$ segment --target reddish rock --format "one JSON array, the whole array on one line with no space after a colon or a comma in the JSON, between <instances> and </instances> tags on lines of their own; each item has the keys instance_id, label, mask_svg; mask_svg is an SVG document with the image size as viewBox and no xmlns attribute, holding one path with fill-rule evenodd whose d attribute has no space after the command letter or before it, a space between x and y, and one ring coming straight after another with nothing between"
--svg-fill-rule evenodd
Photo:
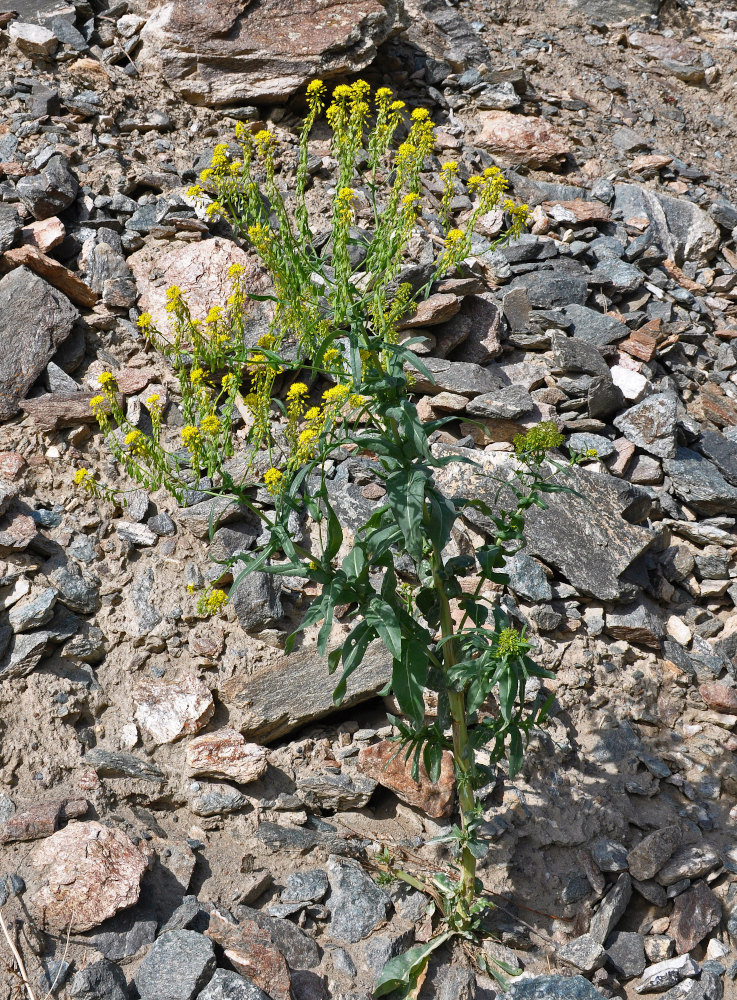
<instances>
[{"instance_id":1,"label":"reddish rock","mask_svg":"<svg viewBox=\"0 0 737 1000\"><path fill-rule=\"evenodd\" d=\"M81 932L96 927L119 910L132 905L138 901L142 876L148 865L147 856L122 831L109 828L96 821L83 823L74 822L49 837L36 847L30 858L31 865L40 870L41 886L33 897L33 905L40 924L52 933Z\"/></svg>"},{"instance_id":2,"label":"reddish rock","mask_svg":"<svg viewBox=\"0 0 737 1000\"><path fill-rule=\"evenodd\" d=\"M0 843L36 840L49 836L56 830L57 824L61 821L84 816L89 804L83 799L76 800L63 800L46 803L40 803L28 809L14 814L0 828Z\"/></svg>"},{"instance_id":3,"label":"reddish rock","mask_svg":"<svg viewBox=\"0 0 737 1000\"><path fill-rule=\"evenodd\" d=\"M0 554L7 554L11 552L24 551L37 534L36 524L32 517L17 510L12 509L0 524Z\"/></svg>"},{"instance_id":4,"label":"reddish rock","mask_svg":"<svg viewBox=\"0 0 737 1000\"><path fill-rule=\"evenodd\" d=\"M209 622L207 622L198 626L190 635L189 646L192 653L210 660L216 659L222 651L224 646L224 634L222 628Z\"/></svg>"},{"instance_id":5,"label":"reddish rock","mask_svg":"<svg viewBox=\"0 0 737 1000\"><path fill-rule=\"evenodd\" d=\"M358 766L361 771L392 791L405 802L420 809L430 817L439 818L450 816L453 810L455 791L455 780L452 754L444 750L440 777L437 783L431 782L424 766L420 766L420 782L415 782L411 776L411 764L405 761L402 751L397 755L398 745L392 741L384 741L363 748L358 754Z\"/></svg>"},{"instance_id":6,"label":"reddish rock","mask_svg":"<svg viewBox=\"0 0 737 1000\"><path fill-rule=\"evenodd\" d=\"M43 253L47 252L60 244L66 236L66 230L64 225L57 217L34 221L22 229L22 243L34 247Z\"/></svg>"},{"instance_id":7,"label":"reddish rock","mask_svg":"<svg viewBox=\"0 0 737 1000\"><path fill-rule=\"evenodd\" d=\"M628 170L630 174L639 174L644 178L648 178L656 176L660 170L670 165L673 161L673 157L668 155L658 154L643 154L635 158L628 166Z\"/></svg>"},{"instance_id":8,"label":"reddish rock","mask_svg":"<svg viewBox=\"0 0 737 1000\"><path fill-rule=\"evenodd\" d=\"M79 305L89 307L97 302L98 295L77 275L52 258L29 244L7 250L2 256L2 270L7 271L24 265L62 292L72 301Z\"/></svg>"},{"instance_id":9,"label":"reddish rock","mask_svg":"<svg viewBox=\"0 0 737 1000\"><path fill-rule=\"evenodd\" d=\"M246 742L243 736L234 730L225 728L193 739L186 748L186 758L189 775L233 780L241 784L245 784L258 780L265 772L267 766L266 751L262 746Z\"/></svg>"},{"instance_id":10,"label":"reddish rock","mask_svg":"<svg viewBox=\"0 0 737 1000\"><path fill-rule=\"evenodd\" d=\"M292 1000L290 974L285 958L273 944L269 933L247 918L236 925L227 920L214 910L210 917L209 926L205 933L224 950L225 956L235 969L275 1000Z\"/></svg>"},{"instance_id":11,"label":"reddish rock","mask_svg":"<svg viewBox=\"0 0 737 1000\"><path fill-rule=\"evenodd\" d=\"M571 149L571 144L562 134L553 128L544 119L514 114L504 111L491 111L482 115L482 132L476 137L476 144L503 159L506 163L534 167L560 168Z\"/></svg>"},{"instance_id":12,"label":"reddish rock","mask_svg":"<svg viewBox=\"0 0 737 1000\"><path fill-rule=\"evenodd\" d=\"M60 393L52 393L24 400L19 404L22 410L30 415L41 430L51 431L66 427L95 423L97 419L90 404L91 399L100 392L75 392L66 394ZM117 398L122 406L124 398L121 393ZM104 404L103 408L109 412L108 404Z\"/></svg>"},{"instance_id":13,"label":"reddish rock","mask_svg":"<svg viewBox=\"0 0 737 1000\"><path fill-rule=\"evenodd\" d=\"M170 743L185 735L192 735L200 731L214 714L214 701L208 688L197 677L184 677L178 680L168 680L148 678L141 680L134 689L133 699L137 706L135 714L136 721L153 737L155 744Z\"/></svg>"},{"instance_id":14,"label":"reddish rock","mask_svg":"<svg viewBox=\"0 0 737 1000\"><path fill-rule=\"evenodd\" d=\"M418 303L415 312L410 316L402 320L398 325L398 329L411 329L438 325L448 320L460 310L461 304L461 299L452 294L437 293Z\"/></svg>"},{"instance_id":15,"label":"reddish rock","mask_svg":"<svg viewBox=\"0 0 737 1000\"><path fill-rule=\"evenodd\" d=\"M722 908L720 902L705 882L699 881L686 891L676 897L669 927L669 934L675 939L677 955L690 952L713 929L718 925L722 917Z\"/></svg>"},{"instance_id":16,"label":"reddish rock","mask_svg":"<svg viewBox=\"0 0 737 1000\"><path fill-rule=\"evenodd\" d=\"M0 452L0 473L13 481L18 476L25 466L26 462L22 455L14 451Z\"/></svg>"},{"instance_id":17,"label":"reddish rock","mask_svg":"<svg viewBox=\"0 0 737 1000\"><path fill-rule=\"evenodd\" d=\"M543 203L543 208L547 211L559 207L573 214L577 223L594 222L602 222L609 221L611 217L611 209L597 200L588 201L579 198L570 201L554 202L548 201Z\"/></svg>"},{"instance_id":18,"label":"reddish rock","mask_svg":"<svg viewBox=\"0 0 737 1000\"><path fill-rule=\"evenodd\" d=\"M711 682L700 685L699 690L701 696L708 707L716 711L728 714L737 714L737 688L725 683L715 682Z\"/></svg>"}]
</instances>

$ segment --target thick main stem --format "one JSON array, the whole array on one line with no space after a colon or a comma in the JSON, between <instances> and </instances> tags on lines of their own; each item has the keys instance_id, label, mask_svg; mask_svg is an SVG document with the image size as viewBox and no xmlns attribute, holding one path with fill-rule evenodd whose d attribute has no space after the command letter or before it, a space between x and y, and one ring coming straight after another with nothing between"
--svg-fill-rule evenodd
<instances>
[{"instance_id":1,"label":"thick main stem","mask_svg":"<svg viewBox=\"0 0 737 1000\"><path fill-rule=\"evenodd\" d=\"M453 754L462 830L466 832L475 804L473 788L473 751L469 741L466 717L466 701L464 692L449 691L449 703L452 726ZM446 640L443 646L443 660L446 670L457 663L457 653L454 637L455 633L449 601L444 589L441 571L442 563L440 555L436 553L434 560L434 581L440 604L440 622L442 637ZM476 858L466 845L462 850L461 858L463 898L468 905L472 904L475 894Z\"/></svg>"}]
</instances>

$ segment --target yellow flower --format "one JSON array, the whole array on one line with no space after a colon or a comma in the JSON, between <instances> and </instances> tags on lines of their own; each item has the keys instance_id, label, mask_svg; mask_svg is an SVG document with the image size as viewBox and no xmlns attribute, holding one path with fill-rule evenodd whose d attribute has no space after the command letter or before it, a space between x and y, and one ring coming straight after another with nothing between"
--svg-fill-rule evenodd
<instances>
[{"instance_id":1,"label":"yellow flower","mask_svg":"<svg viewBox=\"0 0 737 1000\"><path fill-rule=\"evenodd\" d=\"M321 420L323 414L319 407L311 407L305 412L304 417L305 421L312 423Z\"/></svg>"},{"instance_id":2,"label":"yellow flower","mask_svg":"<svg viewBox=\"0 0 737 1000\"><path fill-rule=\"evenodd\" d=\"M270 494L275 496L278 495L281 489L283 477L283 472L273 467L264 474L264 480L267 490Z\"/></svg>"},{"instance_id":3,"label":"yellow flower","mask_svg":"<svg viewBox=\"0 0 737 1000\"><path fill-rule=\"evenodd\" d=\"M95 395L90 401L90 407L94 410L96 410L103 405L106 401L105 397L101 395Z\"/></svg>"},{"instance_id":4,"label":"yellow flower","mask_svg":"<svg viewBox=\"0 0 737 1000\"><path fill-rule=\"evenodd\" d=\"M458 171L458 163L455 161L447 161L441 168L441 174L456 174Z\"/></svg>"},{"instance_id":5,"label":"yellow flower","mask_svg":"<svg viewBox=\"0 0 737 1000\"><path fill-rule=\"evenodd\" d=\"M446 247L452 247L464 239L464 234L462 230L458 229L451 229L446 236Z\"/></svg>"},{"instance_id":6,"label":"yellow flower","mask_svg":"<svg viewBox=\"0 0 737 1000\"><path fill-rule=\"evenodd\" d=\"M316 430L309 428L299 434L297 451L295 456L298 463L303 463L312 458L317 441L318 435Z\"/></svg>"},{"instance_id":7,"label":"yellow flower","mask_svg":"<svg viewBox=\"0 0 737 1000\"><path fill-rule=\"evenodd\" d=\"M501 630L498 637L498 650L501 655L518 655L525 649L525 643L523 637L515 628L508 627Z\"/></svg>"},{"instance_id":8,"label":"yellow flower","mask_svg":"<svg viewBox=\"0 0 737 1000\"><path fill-rule=\"evenodd\" d=\"M226 373L222 379L222 387L223 391L229 394L238 388L239 380L234 373Z\"/></svg>"},{"instance_id":9,"label":"yellow flower","mask_svg":"<svg viewBox=\"0 0 737 1000\"><path fill-rule=\"evenodd\" d=\"M414 122L422 122L426 121L429 117L429 111L424 108L415 108L411 113L411 117Z\"/></svg>"},{"instance_id":10,"label":"yellow flower","mask_svg":"<svg viewBox=\"0 0 737 1000\"><path fill-rule=\"evenodd\" d=\"M137 326L142 333L147 336L151 333L153 326L152 317L150 312L142 312L137 321Z\"/></svg>"},{"instance_id":11,"label":"yellow flower","mask_svg":"<svg viewBox=\"0 0 737 1000\"><path fill-rule=\"evenodd\" d=\"M199 185L194 185L187 189L187 196L192 200L197 200L201 198L203 194L203 188Z\"/></svg>"},{"instance_id":12,"label":"yellow flower","mask_svg":"<svg viewBox=\"0 0 737 1000\"><path fill-rule=\"evenodd\" d=\"M415 193L409 193L402 198L402 203L404 207L409 209L413 208L418 204L420 200L419 196Z\"/></svg>"},{"instance_id":13,"label":"yellow flower","mask_svg":"<svg viewBox=\"0 0 737 1000\"><path fill-rule=\"evenodd\" d=\"M340 359L341 353L338 349L334 348L330 348L324 352L323 357L323 361L324 365L328 366Z\"/></svg>"},{"instance_id":14,"label":"yellow flower","mask_svg":"<svg viewBox=\"0 0 737 1000\"><path fill-rule=\"evenodd\" d=\"M300 399L308 394L308 388L304 383L296 382L291 386L286 395L287 402L294 400Z\"/></svg>"},{"instance_id":15,"label":"yellow flower","mask_svg":"<svg viewBox=\"0 0 737 1000\"><path fill-rule=\"evenodd\" d=\"M390 110L394 112L398 112L404 109L406 106L405 102L401 100L395 100L390 106Z\"/></svg>"},{"instance_id":16,"label":"yellow flower","mask_svg":"<svg viewBox=\"0 0 737 1000\"><path fill-rule=\"evenodd\" d=\"M229 266L227 273L229 279L234 280L241 276L245 273L245 268L242 264L234 263Z\"/></svg>"},{"instance_id":17,"label":"yellow flower","mask_svg":"<svg viewBox=\"0 0 737 1000\"><path fill-rule=\"evenodd\" d=\"M219 214L223 212L223 207L218 201L214 201L209 204L205 210L205 213L208 219L212 219Z\"/></svg>"},{"instance_id":18,"label":"yellow flower","mask_svg":"<svg viewBox=\"0 0 737 1000\"><path fill-rule=\"evenodd\" d=\"M213 436L217 434L220 428L220 423L216 415L210 414L203 418L200 422L200 430L205 434L209 436Z\"/></svg>"},{"instance_id":19,"label":"yellow flower","mask_svg":"<svg viewBox=\"0 0 737 1000\"><path fill-rule=\"evenodd\" d=\"M106 393L113 393L117 391L118 387L116 379L112 372L104 371L98 377L98 381Z\"/></svg>"},{"instance_id":20,"label":"yellow flower","mask_svg":"<svg viewBox=\"0 0 737 1000\"><path fill-rule=\"evenodd\" d=\"M172 313L182 304L182 291L176 286L171 286L167 289L166 296L167 301L165 307L167 312Z\"/></svg>"},{"instance_id":21,"label":"yellow flower","mask_svg":"<svg viewBox=\"0 0 737 1000\"><path fill-rule=\"evenodd\" d=\"M393 93L391 89L387 87L382 87L377 89L375 96L377 102L381 102L388 101L393 97Z\"/></svg>"},{"instance_id":22,"label":"yellow flower","mask_svg":"<svg viewBox=\"0 0 737 1000\"><path fill-rule=\"evenodd\" d=\"M197 603L197 610L199 614L216 614L221 611L227 602L227 596L224 591L217 589L207 594L200 597Z\"/></svg>"},{"instance_id":23,"label":"yellow flower","mask_svg":"<svg viewBox=\"0 0 737 1000\"><path fill-rule=\"evenodd\" d=\"M146 451L147 440L140 430L133 429L125 437L125 445L133 455L141 455Z\"/></svg>"},{"instance_id":24,"label":"yellow flower","mask_svg":"<svg viewBox=\"0 0 737 1000\"><path fill-rule=\"evenodd\" d=\"M85 468L79 468L75 474L74 478L74 482L75 486L80 486L84 481L89 474L89 471Z\"/></svg>"},{"instance_id":25,"label":"yellow flower","mask_svg":"<svg viewBox=\"0 0 737 1000\"><path fill-rule=\"evenodd\" d=\"M199 385L204 381L206 376L206 372L201 367L197 366L191 370L190 376L190 380L193 385Z\"/></svg>"},{"instance_id":26,"label":"yellow flower","mask_svg":"<svg viewBox=\"0 0 737 1000\"><path fill-rule=\"evenodd\" d=\"M323 393L323 398L328 405L340 406L346 400L350 393L350 388L346 385L335 385Z\"/></svg>"},{"instance_id":27,"label":"yellow flower","mask_svg":"<svg viewBox=\"0 0 737 1000\"><path fill-rule=\"evenodd\" d=\"M181 432L181 440L184 447L191 451L197 450L201 443L201 436L198 428L192 425L186 425Z\"/></svg>"}]
</instances>

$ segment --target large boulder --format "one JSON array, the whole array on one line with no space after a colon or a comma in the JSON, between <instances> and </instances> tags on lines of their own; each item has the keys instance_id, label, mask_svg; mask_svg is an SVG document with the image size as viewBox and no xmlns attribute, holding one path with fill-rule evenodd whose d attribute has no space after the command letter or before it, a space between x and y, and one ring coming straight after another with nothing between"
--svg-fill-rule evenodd
<instances>
[{"instance_id":1,"label":"large boulder","mask_svg":"<svg viewBox=\"0 0 737 1000\"><path fill-rule=\"evenodd\" d=\"M46 366L60 344L69 334L78 315L77 310L64 295L23 265L15 269L0 280L0 420L6 420L17 412L20 402Z\"/></svg>"},{"instance_id":2,"label":"large boulder","mask_svg":"<svg viewBox=\"0 0 737 1000\"><path fill-rule=\"evenodd\" d=\"M636 184L615 184L614 213L619 213L625 222L630 218L646 217L654 230L656 241L678 266L689 260L703 267L717 251L721 239L718 227L708 214L690 201L662 194Z\"/></svg>"},{"instance_id":3,"label":"large boulder","mask_svg":"<svg viewBox=\"0 0 737 1000\"><path fill-rule=\"evenodd\" d=\"M143 45L138 62L157 71L190 103L215 107L241 102L282 102L313 78L327 78L359 72L372 61L380 44L401 27L401 4L396 0L299 0L286 5L278 0L202 0L195 4L182 0L174 0L156 7L141 33Z\"/></svg>"}]
</instances>

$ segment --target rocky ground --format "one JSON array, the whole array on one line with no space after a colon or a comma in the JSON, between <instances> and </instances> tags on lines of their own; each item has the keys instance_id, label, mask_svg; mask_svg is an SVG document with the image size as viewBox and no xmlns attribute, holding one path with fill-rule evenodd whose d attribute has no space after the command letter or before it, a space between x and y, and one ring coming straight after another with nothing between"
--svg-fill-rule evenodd
<instances>
[{"instance_id":1,"label":"rocky ground","mask_svg":"<svg viewBox=\"0 0 737 1000\"><path fill-rule=\"evenodd\" d=\"M464 281L441 284L411 323L436 382L416 384L424 415L458 415L434 447L474 455L480 495L506 461L516 432L554 418L574 446L596 447L599 458L574 474L576 491L529 518L526 549L511 563L507 610L537 638L539 660L554 670L555 705L515 782L500 769L486 800L484 883L497 901L489 952L524 970L511 997L590 1000L655 992L671 1000L737 996L737 767L737 532L737 165L734 152L737 13L710 2L649 0L332 2L167 4L76 2L72 5L0 15L0 598L0 910L23 956L34 994L103 1000L366 999L386 958L428 935L424 898L373 883L370 858L381 843L411 864L431 868L449 860L430 840L452 821L453 775L416 786L398 765L385 769L391 732L379 697L390 666L381 650L370 651L340 714L333 713L330 679L309 638L287 657L282 643L311 597L296 580L247 579L220 618L198 617L194 590L222 577L221 559L252 547L259 531L236 510L208 542L209 497L195 488L187 506L133 489L111 461L88 405L102 370L114 369L132 421L147 429L146 395L161 394L172 441L182 423L173 371L135 329L140 309L160 317L168 284L190 289L195 313L227 296L226 265L251 259L222 223L209 224L185 192L238 120L270 127L289 145L300 120L299 89L314 76L389 84L409 103L430 106L440 127L438 158L460 160L462 171L498 163L533 214L532 232L507 249L488 252L502 218L486 217ZM466 967L462 954L440 951L420 997L493 999L499 987ZM335 468L332 498L348 522L381 501L370 463L348 458ZM129 493L125 508L87 499L71 483L80 466ZM320 206L331 183L329 148L324 140L310 164L313 205ZM0 938L0 998L25 995L10 950ZM460 551L485 539L486 526L476 519L454 540ZM438 193L429 171L423 234L431 231ZM427 236L417 233L412 267L422 269ZM254 340L269 318L253 313ZM454 208L460 221L470 204L459 195Z\"/></svg>"}]
</instances>

